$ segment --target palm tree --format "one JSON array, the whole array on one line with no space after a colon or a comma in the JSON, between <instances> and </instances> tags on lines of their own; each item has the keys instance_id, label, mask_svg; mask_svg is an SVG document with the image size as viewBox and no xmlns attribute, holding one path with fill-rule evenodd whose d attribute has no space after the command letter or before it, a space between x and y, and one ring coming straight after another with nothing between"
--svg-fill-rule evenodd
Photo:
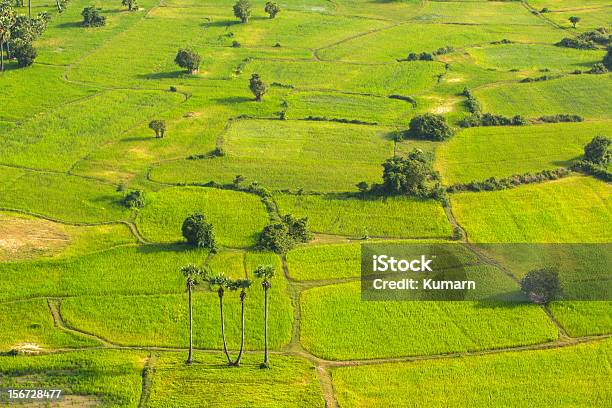
<instances>
[{"instance_id":1,"label":"palm tree","mask_svg":"<svg viewBox=\"0 0 612 408\"><path fill-rule=\"evenodd\" d=\"M217 292L219 297L220 312L221 324L221 330L223 342L223 350L230 366L233 365L231 358L228 351L225 333L225 324L223 304L223 299L225 291L225 288L232 285L232 281L227 278L222 274L218 274L213 276L209 276L207 280L211 288L218 286Z\"/></svg>"},{"instance_id":2,"label":"palm tree","mask_svg":"<svg viewBox=\"0 0 612 408\"><path fill-rule=\"evenodd\" d=\"M186 279L186 286L189 296L189 354L187 359L186 364L191 364L193 360L193 318L192 295L192 291L193 287L199 283L199 279L203 276L203 271L196 266L191 264L182 267L181 271L183 275Z\"/></svg>"},{"instance_id":3,"label":"palm tree","mask_svg":"<svg viewBox=\"0 0 612 408\"><path fill-rule=\"evenodd\" d=\"M254 272L255 276L260 279L263 279L261 284L264 290L264 361L260 368L269 368L268 349L268 291L271 287L270 281L274 276L275 271L273 265L259 265Z\"/></svg>"},{"instance_id":4,"label":"palm tree","mask_svg":"<svg viewBox=\"0 0 612 408\"><path fill-rule=\"evenodd\" d=\"M233 365L235 366L239 366L243 353L244 349L245 335L245 307L246 291L251 285L251 281L247 279L239 279L232 282L229 288L232 290L236 290L240 289L241 313L241 344L239 353Z\"/></svg>"}]
</instances>

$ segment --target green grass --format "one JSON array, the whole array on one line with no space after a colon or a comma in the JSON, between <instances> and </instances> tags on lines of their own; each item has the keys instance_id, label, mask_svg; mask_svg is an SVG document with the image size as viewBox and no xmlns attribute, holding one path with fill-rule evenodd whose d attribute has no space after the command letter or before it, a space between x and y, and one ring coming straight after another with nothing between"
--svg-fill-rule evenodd
<instances>
[{"instance_id":1,"label":"green grass","mask_svg":"<svg viewBox=\"0 0 612 408\"><path fill-rule=\"evenodd\" d=\"M311 116L333 119L341 119L358 120L371 123L388 124L398 124L407 125L410 119L423 109L414 109L411 104L400 100L385 98L374 98L366 96L337 93L313 92L296 92L288 95L286 99L288 106L286 113L286 119L303 119Z\"/></svg>"},{"instance_id":2,"label":"green grass","mask_svg":"<svg viewBox=\"0 0 612 408\"><path fill-rule=\"evenodd\" d=\"M609 242L611 237L609 229L604 227L610 224L610 190L607 184L601 181L585 177L570 177L550 182L524 186L510 190L479 193L465 193L453 195L451 199L454 213L458 221L466 230L471 241L476 242L594 242Z\"/></svg>"},{"instance_id":3,"label":"green grass","mask_svg":"<svg viewBox=\"0 0 612 408\"><path fill-rule=\"evenodd\" d=\"M128 218L130 211L121 204L122 194L116 191L116 187L100 182L62 174L30 172L25 172L22 176L12 179L12 182L4 186L0 198L0 207L22 210L68 222L77 222L89 223L115 221Z\"/></svg>"},{"instance_id":4,"label":"green grass","mask_svg":"<svg viewBox=\"0 0 612 408\"><path fill-rule=\"evenodd\" d=\"M580 50L549 45L533 44L510 44L508 45L499 45L475 48L468 51L475 60L475 62L488 68L507 69L529 69L533 70L546 69L558 71L570 71L578 69L585 70L590 69L592 65L601 61L605 53L600 50Z\"/></svg>"},{"instance_id":5,"label":"green grass","mask_svg":"<svg viewBox=\"0 0 612 408\"><path fill-rule=\"evenodd\" d=\"M25 70L13 70L0 74L0 85L3 91L0 95L0 105L4 106L0 114L0 120L24 120L45 110L51 109L78 99L91 95L97 91L93 88L78 86L66 82L62 77L64 69L59 67L40 65L35 65Z\"/></svg>"},{"instance_id":6,"label":"green grass","mask_svg":"<svg viewBox=\"0 0 612 408\"><path fill-rule=\"evenodd\" d=\"M606 334L612 332L612 302L608 301L565 301L561 302L554 302L549 306L552 312L571 336L580 336Z\"/></svg>"},{"instance_id":7,"label":"green grass","mask_svg":"<svg viewBox=\"0 0 612 408\"><path fill-rule=\"evenodd\" d=\"M360 244L336 244L332 245L306 246L299 247L291 251L287 254L287 263L290 275L293 279L302 280L310 280L355 277L360 276L361 268L361 251Z\"/></svg>"},{"instance_id":8,"label":"green grass","mask_svg":"<svg viewBox=\"0 0 612 408\"><path fill-rule=\"evenodd\" d=\"M605 8L600 4L598 8L594 7L592 9L572 10L572 6L567 8L571 11L556 11L552 13L546 13L545 16L552 21L571 32L577 33L585 31L592 30L602 27L609 28L611 20L610 14L609 3L607 3ZM575 30L569 20L570 16L577 16L581 18L581 21L577 24L577 28ZM553 4L551 9L556 9L560 6Z\"/></svg>"},{"instance_id":9,"label":"green grass","mask_svg":"<svg viewBox=\"0 0 612 408\"><path fill-rule=\"evenodd\" d=\"M422 21L441 23L461 23L484 24L501 24L515 26L518 31L525 25L538 26L544 26L546 23L531 14L522 4L515 2L474 2L470 1L464 2L444 2L432 1L425 4L416 19Z\"/></svg>"},{"instance_id":10,"label":"green grass","mask_svg":"<svg viewBox=\"0 0 612 408\"><path fill-rule=\"evenodd\" d=\"M137 223L145 238L154 242L171 242L184 241L181 230L184 219L190 215L198 212L204 214L213 225L218 245L234 247L246 247L254 245L256 238L268 221L268 216L260 198L256 195L239 192L216 189L191 187L192 188L168 188L155 193L151 193L146 196L147 204L138 214Z\"/></svg>"},{"instance_id":11,"label":"green grass","mask_svg":"<svg viewBox=\"0 0 612 408\"><path fill-rule=\"evenodd\" d=\"M99 345L99 343L74 333L63 331L55 327L53 318L45 299L36 299L20 302L0 303L0 327L11 330L0 330L0 353L30 345L43 349L81 347Z\"/></svg>"},{"instance_id":12,"label":"green grass","mask_svg":"<svg viewBox=\"0 0 612 408\"><path fill-rule=\"evenodd\" d=\"M77 297L65 299L62 303L62 314L67 323L73 326L123 345L183 347L188 346L188 308L187 295L183 288L184 284L179 284L176 291L181 294L142 296L131 296ZM280 272L280 265L278 257L272 254L248 253L245 261L249 277L253 280L252 272L258 264L273 264L276 268L277 274L272 283L272 288L269 294L269 344L271 348L278 348L288 343L291 337L291 327L293 316L291 302L286 292L286 283ZM195 347L222 349L219 318L219 300L216 292L209 292L207 285L202 285L194 295L194 343ZM246 323L247 331L246 348L251 349L263 349L263 291L259 282L255 281L247 296L246 305ZM236 350L240 343L240 307L239 292L227 291L224 300L224 309L226 313L226 331L229 347ZM212 270L224 272L229 276L235 275L233 269L228 270L218 265ZM234 265L243 260L241 252L235 252L237 260ZM178 270L173 275L183 282ZM228 264L227 258L223 263Z\"/></svg>"},{"instance_id":13,"label":"green grass","mask_svg":"<svg viewBox=\"0 0 612 408\"><path fill-rule=\"evenodd\" d=\"M233 123L227 132L222 134L222 147L226 156L199 160L177 161L163 164L153 169L151 177L155 180L166 182L206 182L211 180L221 183L230 183L238 173L246 178L246 184L257 181L263 186L273 189L293 189L302 188L308 191L346 191L355 189L354 185L361 180L376 182L380 180L382 172L381 164L393 154L393 143L389 138L390 129L386 128L360 125L351 125L323 122L295 121L243 120Z\"/></svg>"},{"instance_id":14,"label":"green grass","mask_svg":"<svg viewBox=\"0 0 612 408\"><path fill-rule=\"evenodd\" d=\"M66 65L76 62L127 28L144 18L146 12L138 12L130 13L119 3L106 2L99 4L107 21L105 27L91 28L85 28L80 24L83 20L81 13L84 8L91 5L90 0L75 0L70 3L65 12L58 15L56 10L53 10L53 18L46 32L35 44L39 55L37 62L60 65ZM149 9L157 3L153 0L144 0L139 2L139 6L145 9Z\"/></svg>"},{"instance_id":15,"label":"green grass","mask_svg":"<svg viewBox=\"0 0 612 408\"><path fill-rule=\"evenodd\" d=\"M196 352L194 364L190 366L184 365L185 354L164 354L158 359L148 406L153 407L232 406L267 407L319 407L324 405L318 381L313 368L308 362L300 358L278 355L271 356L272 370L263 370L258 367L263 357L259 354L246 354L241 369L224 367L225 361L221 355L200 354Z\"/></svg>"},{"instance_id":16,"label":"green grass","mask_svg":"<svg viewBox=\"0 0 612 408\"><path fill-rule=\"evenodd\" d=\"M384 65L360 65L341 63L306 61L275 61L255 60L248 64L245 70L246 77L250 77L250 73L259 73L266 82L271 83L275 82L287 85L291 85L303 90L335 90L348 92L365 93L381 96L387 96L393 94L409 95L429 89L436 83L438 75L444 72L444 64L432 62L395 63Z\"/></svg>"},{"instance_id":17,"label":"green grass","mask_svg":"<svg viewBox=\"0 0 612 408\"><path fill-rule=\"evenodd\" d=\"M250 93L247 84L236 81L225 81L222 88L207 81L208 86L195 89L178 86L179 91L189 93L199 90L182 103L157 116L166 120L167 130L165 139L156 139L153 132L147 126L148 122L140 123L117 138L102 146L77 163L74 169L74 173L100 178L118 183L122 182L127 184L141 181L152 164L162 161L185 157L189 155L209 152L215 148L217 138L231 118L243 114L258 117L272 117L279 109L280 98L288 91L274 88L266 95L266 99L260 103L256 102Z\"/></svg>"},{"instance_id":18,"label":"green grass","mask_svg":"<svg viewBox=\"0 0 612 408\"><path fill-rule=\"evenodd\" d=\"M383 199L362 199L331 195L276 195L275 199L282 214L290 213L296 216L309 216L311 230L315 232L362 237L366 235L374 237L417 238L449 237L452 233L450 225L439 202L432 200L425 200L403 197Z\"/></svg>"},{"instance_id":19,"label":"green grass","mask_svg":"<svg viewBox=\"0 0 612 408\"><path fill-rule=\"evenodd\" d=\"M441 146L436 152L436 169L441 172L444 182L448 184L486 179L490 177L502 177L569 166L571 162L583 155L584 147L594 136L606 133L610 126L610 122L582 122L539 125L520 127L482 127L465 129L458 133L447 143Z\"/></svg>"},{"instance_id":20,"label":"green grass","mask_svg":"<svg viewBox=\"0 0 612 408\"><path fill-rule=\"evenodd\" d=\"M337 360L346 359L360 359L432 354L478 350L538 343L557 339L557 330L539 307L530 305L515 305L472 302L455 302L361 301L359 282L310 289L301 295L302 318L301 323L301 341L305 348L320 357ZM499 293L514 290L514 283L497 271Z\"/></svg>"},{"instance_id":21,"label":"green grass","mask_svg":"<svg viewBox=\"0 0 612 408\"><path fill-rule=\"evenodd\" d=\"M0 356L0 387L16 389L60 389L65 399L62 404L85 406L126 407L137 407L140 396L142 380L141 374L146 356L145 352L132 352L112 350L96 350L53 354L38 356L20 356L16 357Z\"/></svg>"},{"instance_id":22,"label":"green grass","mask_svg":"<svg viewBox=\"0 0 612 408\"><path fill-rule=\"evenodd\" d=\"M0 163L16 165L47 170L67 171L78 161L103 144L118 137L133 126L148 119L182 100L182 96L177 94L146 91L133 92L119 91L108 91L90 98L80 100L60 107L50 112L35 117L19 126L9 133L0 147Z\"/></svg>"},{"instance_id":23,"label":"green grass","mask_svg":"<svg viewBox=\"0 0 612 408\"><path fill-rule=\"evenodd\" d=\"M505 353L493 355L440 360L341 368L333 369L334 388L337 392L338 401L341 406L362 407L386 407L400 404L407 407L427 406L432 407L480 407L503 406L523 407L544 406L571 407L606 407L612 396L612 392L608 384L611 371L608 362L612 356L612 341L604 341L552 350Z\"/></svg>"},{"instance_id":24,"label":"green grass","mask_svg":"<svg viewBox=\"0 0 612 408\"><path fill-rule=\"evenodd\" d=\"M609 74L599 75L586 75L571 75L564 78L533 83L512 83L489 87L485 87L475 92L476 96L481 103L484 111L513 116L518 114L530 117L537 117L545 115L565 113L581 115L590 118L609 118L609 111L606 102L612 98L612 87ZM598 96L592 95L595 89Z\"/></svg>"},{"instance_id":25,"label":"green grass","mask_svg":"<svg viewBox=\"0 0 612 408\"><path fill-rule=\"evenodd\" d=\"M182 293L184 289L184 280L179 270L181 266L191 263L202 265L207 257L207 252L176 245L150 245L121 247L80 257L67 259L44 260L31 262L0 263L0 274L3 278L0 282L0 300L22 299L32 297L58 297L84 295L125 295L171 293Z\"/></svg>"}]
</instances>

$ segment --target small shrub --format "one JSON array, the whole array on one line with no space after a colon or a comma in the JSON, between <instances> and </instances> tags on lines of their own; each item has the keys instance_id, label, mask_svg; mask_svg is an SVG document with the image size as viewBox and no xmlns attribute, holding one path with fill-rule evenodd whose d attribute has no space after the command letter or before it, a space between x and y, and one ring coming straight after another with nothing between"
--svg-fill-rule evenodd
<instances>
[{"instance_id":1,"label":"small shrub","mask_svg":"<svg viewBox=\"0 0 612 408\"><path fill-rule=\"evenodd\" d=\"M604 64L602 63L597 63L592 66L592 67L588 72L588 73L593 74L604 74L608 72L608 70Z\"/></svg>"},{"instance_id":2,"label":"small shrub","mask_svg":"<svg viewBox=\"0 0 612 408\"><path fill-rule=\"evenodd\" d=\"M101 9L91 6L83 9L81 14L83 18L82 25L86 27L97 27L104 26L106 22L106 17L100 14Z\"/></svg>"},{"instance_id":3,"label":"small shrub","mask_svg":"<svg viewBox=\"0 0 612 408\"><path fill-rule=\"evenodd\" d=\"M586 50L597 49L593 41L589 40L582 39L579 37L577 38L564 38L560 41L555 44L556 46Z\"/></svg>"},{"instance_id":4,"label":"small shrub","mask_svg":"<svg viewBox=\"0 0 612 408\"><path fill-rule=\"evenodd\" d=\"M32 65L37 56L37 53L31 43L27 42L21 44L13 49L13 55L17 60L19 67L27 67Z\"/></svg>"},{"instance_id":5,"label":"small shrub","mask_svg":"<svg viewBox=\"0 0 612 408\"><path fill-rule=\"evenodd\" d=\"M140 190L133 190L128 193L124 198L122 202L128 208L143 208L146 204L144 191Z\"/></svg>"}]
</instances>

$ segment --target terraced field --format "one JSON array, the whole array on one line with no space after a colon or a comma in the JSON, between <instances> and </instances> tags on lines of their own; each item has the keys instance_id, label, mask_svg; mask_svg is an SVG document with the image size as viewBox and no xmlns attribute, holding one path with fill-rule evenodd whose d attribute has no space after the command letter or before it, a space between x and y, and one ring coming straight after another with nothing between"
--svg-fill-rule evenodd
<instances>
[{"instance_id":1,"label":"terraced field","mask_svg":"<svg viewBox=\"0 0 612 408\"><path fill-rule=\"evenodd\" d=\"M253 0L250 21L242 23L232 12L236 0L141 0L133 12L116 0L95 1L107 23L99 27L82 27L82 11L91 1L47 2L32 0L32 15L50 12L48 27L33 43L37 55L32 65L24 68L4 54L5 71L0 72L0 406L6 402L5 388L62 389L65 397L60 406L150 407L392 407L505 406L608 407L612 399L611 368L612 301L562 300L543 305L503 303L503 296L516 292L528 269L518 261L531 255L518 244L609 244L612 238L612 196L609 181L576 171L555 180L529 179L537 172L565 169L584 156L584 146L598 135L611 137L612 74L590 72L606 55L605 37L612 29L612 3L608 0L447 1L297 0L277 2L281 10L274 19L264 12L265 0ZM360 294L362 243L463 243L469 254L466 275L483 277L488 299L476 301L367 301ZM416 147L435 171L424 178L440 187L436 194L389 195L382 164L389 159L408 156ZM239 287L227 288L223 295L224 333L233 359L241 346L244 321L244 356L241 367L227 367L221 328L218 290L203 282L187 295L181 267L190 264L252 284L244 298L244 319ZM307 218L311 238L280 254L259 247L261 231L288 215ZM443 116L455 134L446 141L423 140L405 132L414 117L429 113ZM213 225L217 248L195 248L184 241L183 220L199 212ZM486 114L524 117L525 126L460 126L469 116L468 93ZM574 266L586 253L560 253L550 250L545 262L562 264L561 276L588 284L600 278ZM529 180L507 188L447 189L452 185L519 176ZM264 291L254 269L269 264L276 270L268 294L267 343L264 333ZM191 73L174 63L178 48L192 47L201 57L199 71ZM604 38L587 50L558 46L563 38L577 39L598 28ZM193 364L185 365L189 343L189 298L193 303ZM260 102L255 99L250 78L257 73L267 87ZM478 250L482 243L517 244L504 252ZM576 123L546 123L551 115L580 115ZM149 125L154 119L165 122L165 136L157 138ZM590 263L605 273L608 257L602 255ZM131 204L124 198L138 190L144 202ZM268 345L270 370L259 369ZM27 3L15 13L27 16ZM576 27L567 19L580 16Z\"/></svg>"}]
</instances>

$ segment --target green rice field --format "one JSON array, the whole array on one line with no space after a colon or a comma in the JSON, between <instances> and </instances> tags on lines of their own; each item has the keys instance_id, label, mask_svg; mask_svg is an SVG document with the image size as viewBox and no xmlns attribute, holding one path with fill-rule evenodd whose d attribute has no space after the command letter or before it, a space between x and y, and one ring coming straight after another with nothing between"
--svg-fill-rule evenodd
<instances>
[{"instance_id":1,"label":"green rice field","mask_svg":"<svg viewBox=\"0 0 612 408\"><path fill-rule=\"evenodd\" d=\"M307 0L273 1L281 10L271 17L263 0L250 0L250 17L243 22L232 10L238 0L141 0L128 11L129 0L32 1L0 3L0 48L4 69L0 71L0 406L313 408L408 407L610 407L612 311L608 280L612 203L606 145L593 158L584 148L596 136L611 138L612 81L605 62L612 30L611 0ZM386 298L369 297L367 278L362 286L362 257L406 244L429 249L455 244L462 252L441 268L478 282L481 298L445 300L397 292ZM538 296L521 294L520 280L542 266L554 266L567 295L592 295L593 301L570 297L537 304ZM526 124L465 127L471 94L484 114L525 117ZM412 120L426 114L438 115L448 126L447 138L434 138L410 129ZM486 180L574 168L560 179L522 179L520 185L501 188ZM61 389L63 400L10 401L8 390ZM193 214L203 214L217 244L210 246L207 223L183 230L184 221ZM98 26L84 26L84 8L92 6L105 21ZM28 5L33 17L49 15L39 34L28 24ZM595 38L582 49L559 45L562 39ZM544 123L541 116L580 116L574 123ZM197 65L179 64L178 50L197 53ZM448 187L471 182L483 183L478 193ZM601 164L577 169L574 162L587 159ZM32 61L24 60L30 45Z\"/></svg>"}]
</instances>

